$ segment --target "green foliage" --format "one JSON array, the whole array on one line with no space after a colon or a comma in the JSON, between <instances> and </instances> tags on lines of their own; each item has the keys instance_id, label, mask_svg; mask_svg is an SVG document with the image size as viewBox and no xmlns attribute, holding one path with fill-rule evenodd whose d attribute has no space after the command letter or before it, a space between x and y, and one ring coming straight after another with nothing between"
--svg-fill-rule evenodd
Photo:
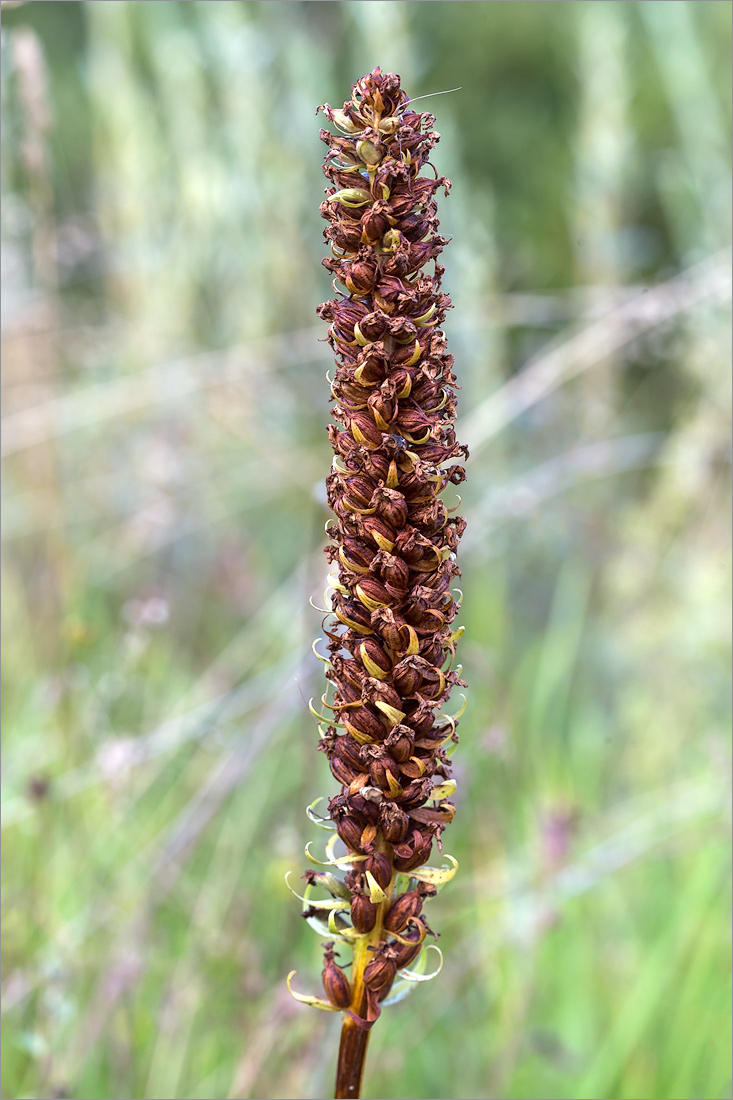
<instances>
[{"instance_id":1,"label":"green foliage","mask_svg":"<svg viewBox=\"0 0 733 1100\"><path fill-rule=\"evenodd\" d=\"M469 443L460 656L470 688L455 761L459 812L445 839L461 870L431 906L446 962L440 977L385 1013L372 1036L365 1094L389 1097L717 1098L729 1094L728 740L727 632L720 613L728 593L728 332L730 6L722 3L125 3L29 3L3 13L4 696L4 1097L318 1097L330 1092L338 1021L293 1004L284 977L297 967L297 989L318 994L319 950L283 882L317 832L302 809L332 787L306 704L324 685L311 649L327 567L322 556L329 353L312 310L330 291L322 256L317 103L342 101L351 82L376 64L399 71L414 96L464 86L424 104L439 114L436 162L455 184L441 207L448 289L456 307L446 327L462 384L460 437Z\"/></svg>"}]
</instances>

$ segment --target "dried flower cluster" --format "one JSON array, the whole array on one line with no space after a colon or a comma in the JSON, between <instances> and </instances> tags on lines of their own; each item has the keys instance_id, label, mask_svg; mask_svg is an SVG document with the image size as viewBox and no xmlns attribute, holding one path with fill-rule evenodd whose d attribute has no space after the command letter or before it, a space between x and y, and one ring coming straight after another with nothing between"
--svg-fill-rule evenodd
<instances>
[{"instance_id":1,"label":"dried flower cluster","mask_svg":"<svg viewBox=\"0 0 733 1100\"><path fill-rule=\"evenodd\" d=\"M328 429L335 456L327 485L328 501L336 517L325 553L338 569L330 578L333 616L323 621L330 654L326 676L335 689L319 742L342 791L329 802L330 819L349 853L329 863L349 868L343 881L329 871L307 872L308 886L322 885L336 900L319 906L330 911L330 932L355 948L351 980L334 960L333 943L327 944L322 981L331 1006L347 1010L358 1027L371 1027L396 975L419 955L427 927L422 914L422 903L451 872L423 867L455 812L446 746L457 739L454 720L443 712L452 685L462 683L452 667L458 631L452 626L458 606L448 587L459 573L454 554L466 522L449 515L440 492L465 478L463 467L450 461L468 452L456 442L453 360L440 327L451 301L440 289L443 269L437 261L446 240L437 233L435 191L450 188L448 179L420 175L437 140L434 116L412 110L398 76L376 70L356 83L343 110L320 108L341 134L320 130L328 149L323 167L330 184L321 210L332 255L322 262L334 276L335 298L318 307L335 355L333 424ZM434 273L422 271L433 260Z\"/></svg>"}]
</instances>

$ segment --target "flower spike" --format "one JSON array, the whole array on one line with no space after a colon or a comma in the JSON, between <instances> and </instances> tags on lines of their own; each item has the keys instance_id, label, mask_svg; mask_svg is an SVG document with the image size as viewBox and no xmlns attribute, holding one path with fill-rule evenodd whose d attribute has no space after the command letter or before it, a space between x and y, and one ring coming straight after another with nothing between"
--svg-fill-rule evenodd
<instances>
[{"instance_id":1,"label":"flower spike","mask_svg":"<svg viewBox=\"0 0 733 1100\"><path fill-rule=\"evenodd\" d=\"M427 866L432 850L455 813L448 742L457 743L456 728L464 707L452 716L445 711L452 687L464 684L453 667L456 643L464 631L454 623L462 599L456 553L466 522L442 501L441 493L466 478L460 459L468 456L454 432L457 382L442 326L451 301L441 287L444 237L439 234L436 194L451 187L428 160L438 140L434 115L414 109L397 75L376 69L356 82L341 110L326 104L319 108L333 128L319 132L327 148L323 168L328 184L320 210L329 254L322 262L332 276L335 296L318 307L336 363L331 378L332 422L327 429L334 454L325 494L333 515L326 524L330 573L321 611L329 658L320 656L333 697L308 706L319 725L319 745L339 786L327 809L334 833L320 862L306 849L307 860L330 871L310 871L303 916L319 931L328 930L323 976L329 1006L345 1012L336 1096L357 1096L367 1035L386 1004L439 973L425 974L423 901L456 874L457 862L448 855L448 867ZM352 969L348 978L334 960L333 941L353 947ZM327 887L334 901L310 901L310 882ZM325 826L312 803L307 812L316 825Z\"/></svg>"}]
</instances>

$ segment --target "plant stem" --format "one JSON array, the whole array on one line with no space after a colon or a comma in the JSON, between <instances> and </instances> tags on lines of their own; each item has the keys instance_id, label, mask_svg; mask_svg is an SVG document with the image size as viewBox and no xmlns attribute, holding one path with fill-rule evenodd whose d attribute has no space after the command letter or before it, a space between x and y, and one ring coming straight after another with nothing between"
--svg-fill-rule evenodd
<instances>
[{"instance_id":1,"label":"plant stem","mask_svg":"<svg viewBox=\"0 0 733 1100\"><path fill-rule=\"evenodd\" d=\"M337 1067L335 1091L335 1100L360 1097L363 1073L369 1039L371 1032L358 1026L352 1017L344 1014ZM386 892L386 899L378 905L375 925L372 931L358 940L354 945L351 978L353 993L351 1010L363 1019L367 1017L367 991L363 981L364 969L373 956L368 947L378 945L384 937L384 918L392 903L396 881L394 872ZM381 850L387 848L380 834L377 839L377 847Z\"/></svg>"},{"instance_id":2,"label":"plant stem","mask_svg":"<svg viewBox=\"0 0 733 1100\"><path fill-rule=\"evenodd\" d=\"M343 1098L359 1098L361 1094L361 1084L370 1032L359 1028L351 1017L344 1016L338 1060L335 1093L336 1100L343 1100ZM366 996L364 992L364 1005L359 1007L366 1012Z\"/></svg>"}]
</instances>

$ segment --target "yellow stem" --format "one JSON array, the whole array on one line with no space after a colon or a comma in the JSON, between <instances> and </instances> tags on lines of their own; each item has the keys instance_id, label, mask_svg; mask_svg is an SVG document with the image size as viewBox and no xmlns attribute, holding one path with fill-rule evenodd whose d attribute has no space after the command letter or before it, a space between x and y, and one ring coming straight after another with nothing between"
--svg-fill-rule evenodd
<instances>
[{"instance_id":1,"label":"yellow stem","mask_svg":"<svg viewBox=\"0 0 733 1100\"><path fill-rule=\"evenodd\" d=\"M361 1095L361 1084L370 1032L359 1027L351 1016L344 1014L337 1070L335 1100L346 1098L355 1100ZM386 898L378 904L375 924L373 929L358 939L354 945L351 976L352 994L351 1011L362 1018L366 1017L367 999L363 976L365 968L375 954L368 948L378 946L384 938L384 918L392 903L397 875L393 872L389 884L385 891ZM376 839L376 849L390 856L389 848L379 832Z\"/></svg>"}]
</instances>

